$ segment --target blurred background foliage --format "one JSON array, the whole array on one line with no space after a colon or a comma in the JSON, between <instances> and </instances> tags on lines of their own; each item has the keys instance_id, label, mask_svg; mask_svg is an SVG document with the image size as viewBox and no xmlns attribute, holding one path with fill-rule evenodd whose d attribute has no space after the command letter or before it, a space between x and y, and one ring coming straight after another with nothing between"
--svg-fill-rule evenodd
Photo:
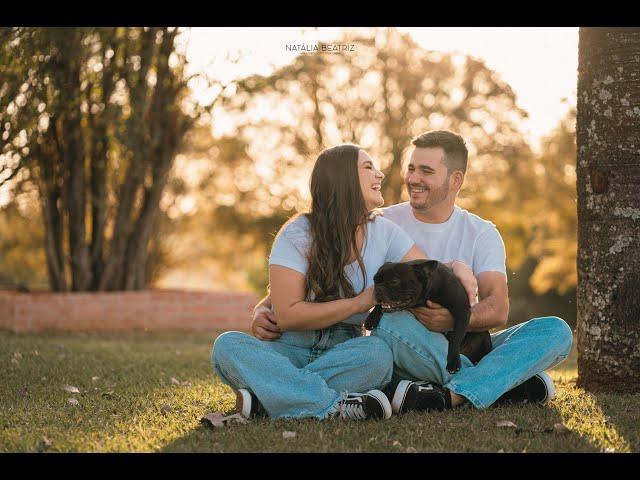
<instances>
[{"instance_id":1,"label":"blurred background foliage","mask_svg":"<svg viewBox=\"0 0 640 480\"><path fill-rule=\"evenodd\" d=\"M159 205L159 211L148 245L147 286L252 290L263 295L268 281L267 256L276 231L292 215L308 206L308 179L315 156L323 148L343 142L359 143L378 161L387 177L382 187L386 205L406 200L401 169L412 137L427 130L444 128L457 131L466 139L470 151L468 171L458 205L494 222L505 240L511 304L510 323L516 323L537 315L556 314L575 325L576 252L575 135L575 110L570 108L561 123L543 139L538 152L528 144L520 126L527 113L520 108L512 88L480 60L465 55L426 51L408 36L393 29L348 30L335 43L357 43L358 54L300 54L294 61L266 76L253 75L220 87L218 102L199 113L177 147ZM46 288L48 281L43 247L45 235L37 192L28 170L5 184L0 217L0 284L23 284L30 288ZM213 136L212 127L221 121L228 125L224 134ZM5 88L0 85L0 107L7 105ZM187 113L190 107L174 101Z\"/></svg>"}]
</instances>

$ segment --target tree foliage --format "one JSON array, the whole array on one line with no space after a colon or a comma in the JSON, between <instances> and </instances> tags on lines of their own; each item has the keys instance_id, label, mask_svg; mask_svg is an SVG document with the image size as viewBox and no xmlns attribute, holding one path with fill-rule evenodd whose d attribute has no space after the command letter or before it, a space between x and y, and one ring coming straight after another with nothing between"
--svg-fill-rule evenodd
<instances>
[{"instance_id":1,"label":"tree foliage","mask_svg":"<svg viewBox=\"0 0 640 480\"><path fill-rule=\"evenodd\" d=\"M3 144L0 153L0 184L11 184L15 195L25 182L37 185L45 232L45 249L50 288L57 291L140 289L147 284L150 270L149 244L158 227L158 208L174 158L185 134L203 110L197 106L185 112L188 79L184 74L185 58L176 48L177 28L20 28L3 29L0 35L0 63L3 73L0 83L0 120Z\"/></svg>"}]
</instances>

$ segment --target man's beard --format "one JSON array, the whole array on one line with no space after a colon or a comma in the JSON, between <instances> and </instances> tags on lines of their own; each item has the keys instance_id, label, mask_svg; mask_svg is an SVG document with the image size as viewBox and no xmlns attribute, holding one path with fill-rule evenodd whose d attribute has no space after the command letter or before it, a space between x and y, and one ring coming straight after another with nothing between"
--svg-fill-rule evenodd
<instances>
[{"instance_id":1,"label":"man's beard","mask_svg":"<svg viewBox=\"0 0 640 480\"><path fill-rule=\"evenodd\" d=\"M411 198L411 187L407 182L406 186L409 196L409 201L412 208L419 210L427 210L437 205L446 199L448 192L448 183L449 177L447 177L440 186L434 189L433 188L429 189L425 186L425 195L423 200L419 200Z\"/></svg>"}]
</instances>

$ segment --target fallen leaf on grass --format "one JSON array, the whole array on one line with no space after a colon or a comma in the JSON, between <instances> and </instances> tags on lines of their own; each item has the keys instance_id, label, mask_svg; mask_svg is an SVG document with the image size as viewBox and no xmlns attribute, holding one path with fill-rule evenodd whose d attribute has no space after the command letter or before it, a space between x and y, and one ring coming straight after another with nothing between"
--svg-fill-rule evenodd
<instances>
[{"instance_id":1,"label":"fallen leaf on grass","mask_svg":"<svg viewBox=\"0 0 640 480\"><path fill-rule=\"evenodd\" d=\"M570 429L565 425L562 423L555 423L553 427L553 432L559 435L564 435L570 433Z\"/></svg>"},{"instance_id":2,"label":"fallen leaf on grass","mask_svg":"<svg viewBox=\"0 0 640 480\"><path fill-rule=\"evenodd\" d=\"M239 414L235 414L224 417L221 413L217 412L208 413L199 421L207 426L216 428L225 426L226 424L237 423L243 424L248 423L247 419L246 419Z\"/></svg>"},{"instance_id":3,"label":"fallen leaf on grass","mask_svg":"<svg viewBox=\"0 0 640 480\"><path fill-rule=\"evenodd\" d=\"M62 388L63 388L63 390L69 393L77 393L79 394L80 392L78 388L74 386L64 384Z\"/></svg>"},{"instance_id":4,"label":"fallen leaf on grass","mask_svg":"<svg viewBox=\"0 0 640 480\"><path fill-rule=\"evenodd\" d=\"M51 447L52 443L50 439L47 438L49 437L44 436L36 448L37 453L38 452L43 452L47 450L47 449Z\"/></svg>"},{"instance_id":5,"label":"fallen leaf on grass","mask_svg":"<svg viewBox=\"0 0 640 480\"><path fill-rule=\"evenodd\" d=\"M75 406L79 405L79 402L76 398L72 397L68 399L68 403Z\"/></svg>"},{"instance_id":6,"label":"fallen leaf on grass","mask_svg":"<svg viewBox=\"0 0 640 480\"><path fill-rule=\"evenodd\" d=\"M399 446L401 447L402 445L400 441L396 440L395 440L392 445L392 446L396 447L394 446Z\"/></svg>"},{"instance_id":7,"label":"fallen leaf on grass","mask_svg":"<svg viewBox=\"0 0 640 480\"><path fill-rule=\"evenodd\" d=\"M92 376L91 379L91 380L94 384L100 377L96 376Z\"/></svg>"},{"instance_id":8,"label":"fallen leaf on grass","mask_svg":"<svg viewBox=\"0 0 640 480\"><path fill-rule=\"evenodd\" d=\"M181 381L178 379L174 377L171 377L170 380L173 385L180 386L191 386L191 382L189 381Z\"/></svg>"},{"instance_id":9,"label":"fallen leaf on grass","mask_svg":"<svg viewBox=\"0 0 640 480\"><path fill-rule=\"evenodd\" d=\"M282 435L283 439L288 439L295 438L297 434L296 432L290 431L283 431Z\"/></svg>"},{"instance_id":10,"label":"fallen leaf on grass","mask_svg":"<svg viewBox=\"0 0 640 480\"><path fill-rule=\"evenodd\" d=\"M518 428L516 424L510 421L506 420L501 420L496 423L496 426L499 428Z\"/></svg>"}]
</instances>

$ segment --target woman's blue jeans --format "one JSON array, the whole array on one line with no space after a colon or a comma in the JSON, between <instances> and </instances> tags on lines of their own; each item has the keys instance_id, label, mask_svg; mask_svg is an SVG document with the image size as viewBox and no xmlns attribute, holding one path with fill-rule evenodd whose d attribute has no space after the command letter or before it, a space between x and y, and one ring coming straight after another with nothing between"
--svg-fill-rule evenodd
<instances>
[{"instance_id":1,"label":"woman's blue jeans","mask_svg":"<svg viewBox=\"0 0 640 480\"><path fill-rule=\"evenodd\" d=\"M453 375L446 370L448 342L443 334L428 330L408 311L384 314L373 335L385 341L393 352L394 370L394 379L415 381L419 380L435 382L468 399L478 409L487 408L506 392L535 375L562 362L568 356L572 343L572 331L565 321L553 316L536 318L492 334L492 350L475 367L465 355L461 356L461 369Z\"/></svg>"},{"instance_id":2,"label":"woman's blue jeans","mask_svg":"<svg viewBox=\"0 0 640 480\"><path fill-rule=\"evenodd\" d=\"M272 418L300 418L311 417L322 419L334 412L338 401L347 393L364 392L373 389L380 389L390 382L393 370L393 360L390 348L381 338L360 336L360 328L344 323L340 323L327 329L306 331L286 331L279 339L272 341L263 341L245 333L233 331L222 333L214 342L211 361L215 371L223 382L235 389L248 389L257 397Z\"/></svg>"}]
</instances>

